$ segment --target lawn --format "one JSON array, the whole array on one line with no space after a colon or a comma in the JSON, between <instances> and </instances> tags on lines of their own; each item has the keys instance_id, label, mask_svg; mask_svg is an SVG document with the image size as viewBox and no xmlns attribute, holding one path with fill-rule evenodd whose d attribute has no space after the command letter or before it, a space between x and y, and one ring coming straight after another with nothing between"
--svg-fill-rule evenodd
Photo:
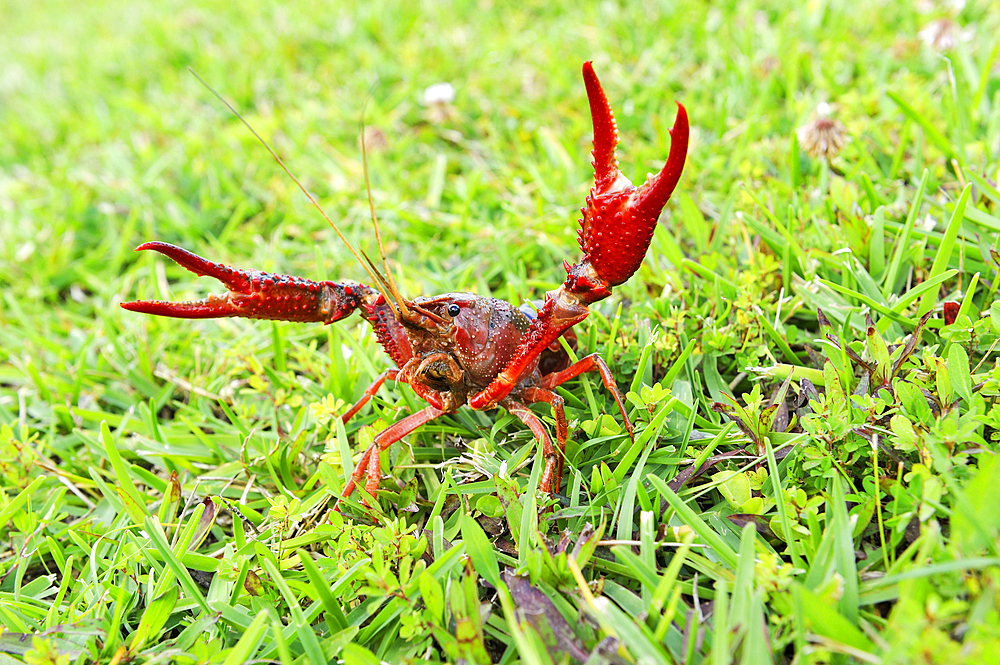
<instances>
[{"instance_id":1,"label":"lawn","mask_svg":"<svg viewBox=\"0 0 1000 665\"><path fill-rule=\"evenodd\" d=\"M0 663L464 662L469 663L992 663L1000 653L1000 371L998 364L1000 257L1000 14L989 0L902 3L814 2L442 3L23 2L0 0L0 594ZM522 305L563 282L562 260L577 261L576 220L591 183L591 125L580 65L591 59L617 116L621 170L636 183L663 166L678 101L692 118L688 162L640 270L577 326L577 355L599 352L626 398L634 439L599 379L584 377L560 387L571 427L563 482L555 497L537 491L545 459L529 428L507 412L462 410L423 426L384 454L375 507L336 500L373 435L425 405L410 387L388 383L346 427L338 417L391 362L358 316L330 326L231 319L189 321L139 315L117 306L128 299L198 299L221 288L136 245L152 239L170 242L229 265L320 279L365 281L364 269L250 132L190 73L191 68L237 107L362 251L377 257L359 137L365 133L371 192L393 271L405 296L471 291ZM533 409L554 434L550 408Z\"/></svg>"}]
</instances>

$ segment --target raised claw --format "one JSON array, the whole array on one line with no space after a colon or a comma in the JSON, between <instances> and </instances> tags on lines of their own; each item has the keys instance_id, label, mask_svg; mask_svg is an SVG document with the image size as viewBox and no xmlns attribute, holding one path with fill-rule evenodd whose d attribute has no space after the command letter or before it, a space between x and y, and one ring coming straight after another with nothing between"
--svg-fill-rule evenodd
<instances>
[{"instance_id":1,"label":"raised claw","mask_svg":"<svg viewBox=\"0 0 1000 665\"><path fill-rule=\"evenodd\" d=\"M583 71L594 127L593 165L595 172L595 184L586 200L578 238L584 258L575 266L564 262L567 273L566 281L556 290L546 293L545 301L520 341L513 357L499 375L483 390L468 399L470 408L481 410L496 406L536 367L539 355L565 331L588 316L589 305L608 297L613 287L625 282L639 267L649 247L657 220L679 180L687 155L689 127L686 111L680 103L672 132L670 152L663 169L637 188L619 171L615 151L618 141L616 124L608 101L590 62L585 62Z\"/></svg>"},{"instance_id":2,"label":"raised claw","mask_svg":"<svg viewBox=\"0 0 1000 665\"><path fill-rule=\"evenodd\" d=\"M686 111L680 103L671 136L670 152L663 169L637 188L619 170L615 152L618 141L616 123L608 101L591 63L587 61L582 68L593 120L594 132L593 164L595 172L595 184L586 200L579 236L579 243L584 255L583 263L589 264L608 288L624 283L639 267L649 247L657 220L678 182L686 159L689 136L689 126Z\"/></svg>"},{"instance_id":3,"label":"raised claw","mask_svg":"<svg viewBox=\"0 0 1000 665\"><path fill-rule=\"evenodd\" d=\"M362 285L337 283L330 281L319 282L292 276L272 274L263 271L238 269L210 261L187 250L167 243L154 241L141 244L135 251L153 250L165 255L197 275L215 277L227 287L228 293L221 295L210 295L202 300L186 302L172 302L152 300L122 303L121 307L127 310L154 315L191 319L238 317L257 319L331 323L349 315L360 305L361 297L371 290Z\"/></svg>"}]
</instances>

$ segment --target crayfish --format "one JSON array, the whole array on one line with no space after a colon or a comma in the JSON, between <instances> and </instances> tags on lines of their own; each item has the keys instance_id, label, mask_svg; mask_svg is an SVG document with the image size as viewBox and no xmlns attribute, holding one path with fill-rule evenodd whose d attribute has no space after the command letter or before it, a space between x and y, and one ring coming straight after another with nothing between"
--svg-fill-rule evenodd
<instances>
[{"instance_id":1,"label":"crayfish","mask_svg":"<svg viewBox=\"0 0 1000 665\"><path fill-rule=\"evenodd\" d=\"M364 261L330 222L372 278L374 285L320 281L228 267L164 242L147 242L136 249L158 251L198 275L215 277L225 285L229 293L192 302L136 301L121 304L124 309L148 314L189 319L236 317L331 324L359 311L396 367L382 373L342 418L345 422L360 410L387 379L408 384L429 405L379 432L356 466L342 495L347 498L365 477L365 490L373 498L381 480L379 453L424 424L467 405L476 411L502 407L522 421L541 442L545 461L539 488L550 494L559 489L568 431L563 399L553 389L585 372L598 372L606 389L613 395L630 437L633 432L620 392L605 361L595 353L572 363L558 340L588 316L588 306L610 296L613 287L626 282L639 267L649 247L658 217L678 182L686 159L690 127L684 106L678 105L669 154L662 170L637 188L620 172L616 157L617 129L612 110L590 61L582 69L594 127L593 149L594 185L586 199L578 240L584 257L574 266L563 260L567 275L563 284L547 294L538 311L472 293L455 293L406 299L399 293L382 251L385 276L366 255ZM537 415L527 405L538 402L548 403L555 418L557 449Z\"/></svg>"}]
</instances>

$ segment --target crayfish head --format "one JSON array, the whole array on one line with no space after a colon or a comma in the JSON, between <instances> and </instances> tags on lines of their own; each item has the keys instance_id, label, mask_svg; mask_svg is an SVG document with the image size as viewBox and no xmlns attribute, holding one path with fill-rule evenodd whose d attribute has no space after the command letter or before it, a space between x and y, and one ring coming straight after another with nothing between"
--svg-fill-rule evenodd
<instances>
[{"instance_id":1,"label":"crayfish head","mask_svg":"<svg viewBox=\"0 0 1000 665\"><path fill-rule=\"evenodd\" d=\"M417 298L412 302L410 318L401 322L405 328L415 355L424 355L432 353L447 353L454 357L464 371L464 380L475 386L488 384L509 360L529 322L523 314L504 301L468 293L451 293L438 296Z\"/></svg>"},{"instance_id":2,"label":"crayfish head","mask_svg":"<svg viewBox=\"0 0 1000 665\"><path fill-rule=\"evenodd\" d=\"M417 297L417 299L405 301L405 309L401 308L398 312L398 319L406 331L411 340L420 340L430 344L432 340L440 340L448 338L451 334L453 325L449 318L442 313L434 298Z\"/></svg>"},{"instance_id":3,"label":"crayfish head","mask_svg":"<svg viewBox=\"0 0 1000 665\"><path fill-rule=\"evenodd\" d=\"M401 317L401 322L407 330L415 349L425 352L433 351L462 352L477 346L478 331L484 321L488 324L488 314L480 301L487 300L473 294L451 293L429 297L419 297L407 303L409 312Z\"/></svg>"}]
</instances>

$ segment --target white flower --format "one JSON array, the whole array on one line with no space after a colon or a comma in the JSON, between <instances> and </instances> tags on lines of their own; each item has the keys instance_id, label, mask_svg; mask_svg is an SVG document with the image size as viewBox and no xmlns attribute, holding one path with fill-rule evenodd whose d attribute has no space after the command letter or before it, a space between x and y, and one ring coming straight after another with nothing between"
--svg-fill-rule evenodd
<instances>
[{"instance_id":1,"label":"white flower","mask_svg":"<svg viewBox=\"0 0 1000 665\"><path fill-rule=\"evenodd\" d=\"M455 114L455 109L452 105L456 95L455 87L449 82L440 82L432 85L425 89L422 102L427 108L427 117L432 123L439 124L452 118Z\"/></svg>"},{"instance_id":2,"label":"white flower","mask_svg":"<svg viewBox=\"0 0 1000 665\"><path fill-rule=\"evenodd\" d=\"M456 92L454 86L448 82L435 83L424 90L423 102L426 106L441 105L446 105L451 103L455 100Z\"/></svg>"}]
</instances>

